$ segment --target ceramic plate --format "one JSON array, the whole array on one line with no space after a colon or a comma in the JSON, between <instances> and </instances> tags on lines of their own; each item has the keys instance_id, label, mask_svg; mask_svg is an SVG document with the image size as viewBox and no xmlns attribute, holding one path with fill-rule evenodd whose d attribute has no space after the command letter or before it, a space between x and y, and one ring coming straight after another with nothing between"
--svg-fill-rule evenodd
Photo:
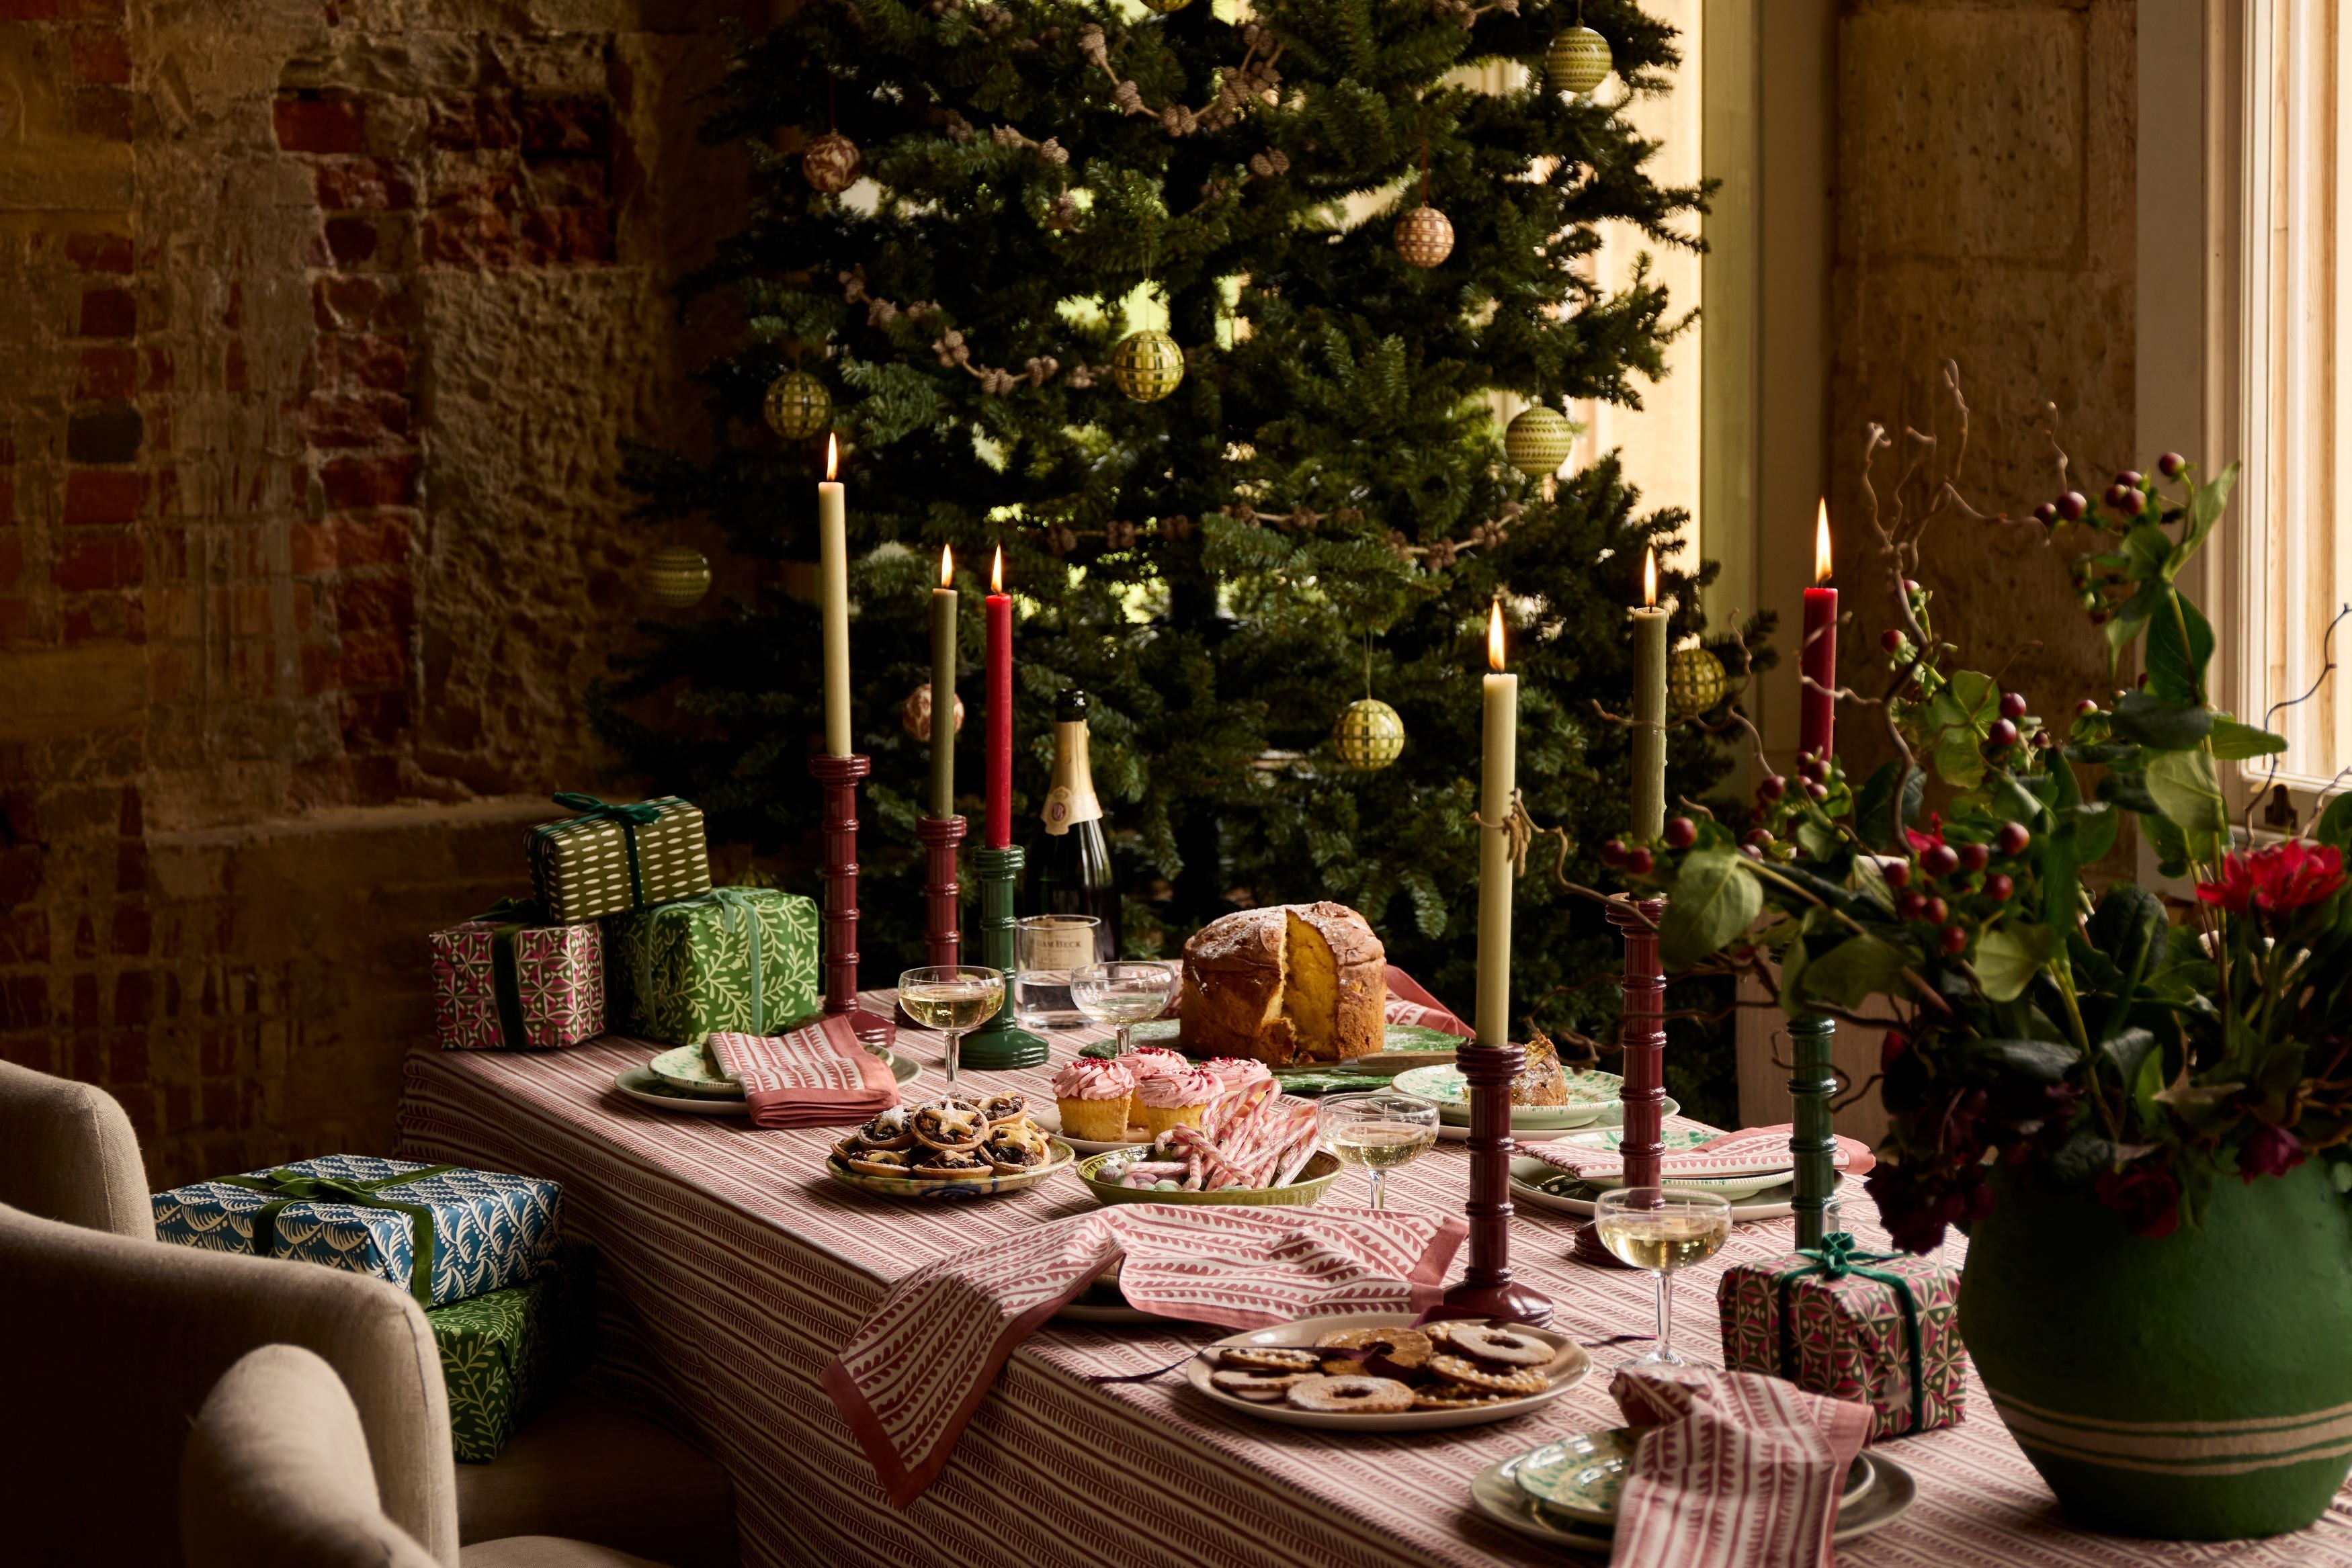
<instances>
[{"instance_id":1,"label":"ceramic plate","mask_svg":"<svg viewBox=\"0 0 2352 1568\"><path fill-rule=\"evenodd\" d=\"M1085 1139L1070 1136L1063 1132L1057 1104L1048 1095L1031 1104L1029 1112L1034 1122L1047 1134L1059 1137L1080 1154L1088 1155L1107 1153L1121 1149L1149 1145L1152 1138L1139 1125L1130 1125L1130 1133L1138 1135L1120 1141Z\"/></svg>"},{"instance_id":2,"label":"ceramic plate","mask_svg":"<svg viewBox=\"0 0 2352 1568\"><path fill-rule=\"evenodd\" d=\"M742 1099L743 1092L740 1081L719 1071L702 1046L683 1046L662 1051L647 1064L652 1073L668 1086L688 1093L716 1098Z\"/></svg>"},{"instance_id":3,"label":"ceramic plate","mask_svg":"<svg viewBox=\"0 0 2352 1568\"><path fill-rule=\"evenodd\" d=\"M1577 1134L1616 1128L1622 1124L1622 1103L1615 1102L1607 1106L1592 1122L1572 1129L1521 1123L1515 1112L1514 1133L1527 1134L1522 1142L1551 1141L1566 1130ZM1471 1134L1465 1113L1464 1121L1450 1120L1443 1111L1437 1134L1442 1141L1465 1142ZM1669 1097L1663 1102L1662 1116L1678 1113L1679 1103ZM1530 1108L1517 1108L1521 1112Z\"/></svg>"},{"instance_id":4,"label":"ceramic plate","mask_svg":"<svg viewBox=\"0 0 2352 1568\"><path fill-rule=\"evenodd\" d=\"M1553 1513L1521 1491L1517 1483L1517 1469L1527 1456L1520 1456L1479 1472L1470 1482L1475 1505L1494 1522L1524 1537L1552 1546L1608 1557L1613 1549L1612 1531ZM1842 1505L1832 1540L1842 1545L1884 1527L1901 1516L1916 1498L1916 1483L1908 1472L1884 1456L1873 1456L1873 1482L1850 1509Z\"/></svg>"},{"instance_id":5,"label":"ceramic plate","mask_svg":"<svg viewBox=\"0 0 2352 1568\"><path fill-rule=\"evenodd\" d=\"M1589 1354L1566 1336L1547 1329L1524 1329L1557 1346L1548 1390L1527 1397L1456 1409L1416 1410L1392 1414L1359 1414L1306 1411L1284 1403L1261 1404L1223 1393L1210 1382L1215 1367L1205 1352L1187 1364L1187 1378L1197 1392L1213 1402L1251 1416L1287 1425L1328 1429L1382 1433L1451 1428L1514 1419L1538 1410L1580 1383L1591 1370ZM1225 1337L1215 1344L1313 1345L1323 1333L1344 1328L1404 1326L1414 1323L1414 1314L1393 1312L1318 1316Z\"/></svg>"},{"instance_id":6,"label":"ceramic plate","mask_svg":"<svg viewBox=\"0 0 2352 1568\"><path fill-rule=\"evenodd\" d=\"M628 1100L668 1112L707 1115L748 1115L748 1105L740 1096L730 1099L691 1094L673 1087L653 1074L649 1065L639 1065L616 1075L614 1087Z\"/></svg>"},{"instance_id":7,"label":"ceramic plate","mask_svg":"<svg viewBox=\"0 0 2352 1568\"><path fill-rule=\"evenodd\" d=\"M1774 1171L1711 1177L1676 1177L1671 1185L1709 1192L1734 1203L1792 1182L1793 1165ZM1622 1135L1622 1125L1612 1130L1588 1129L1574 1131L1553 1141L1563 1145L1614 1150L1621 1145ZM1692 1148L1720 1134L1679 1129L1663 1139L1669 1151ZM1612 1180L1590 1184L1603 1190L1625 1184Z\"/></svg>"},{"instance_id":8,"label":"ceramic plate","mask_svg":"<svg viewBox=\"0 0 2352 1568\"><path fill-rule=\"evenodd\" d=\"M1297 1178L1286 1186L1192 1190L1166 1190L1156 1188L1130 1188L1114 1182L1096 1179L1095 1171L1109 1156L1103 1155L1088 1155L1078 1166L1077 1173L1097 1201L1106 1205L1124 1203L1168 1203L1182 1205L1241 1206L1300 1206L1313 1204L1322 1197L1342 1168L1339 1160L1328 1151L1318 1150L1309 1160Z\"/></svg>"},{"instance_id":9,"label":"ceramic plate","mask_svg":"<svg viewBox=\"0 0 2352 1568\"><path fill-rule=\"evenodd\" d=\"M1581 1125L1606 1106L1619 1102L1622 1080L1616 1074L1596 1071L1569 1074L1566 1082L1567 1102L1557 1106L1517 1106L1517 1112L1564 1118L1556 1125ZM1465 1114L1469 1104L1470 1085L1457 1066L1437 1065L1410 1070L1398 1075L1395 1085L1401 1090L1437 1101L1442 1107L1457 1108Z\"/></svg>"},{"instance_id":10,"label":"ceramic plate","mask_svg":"<svg viewBox=\"0 0 2352 1568\"><path fill-rule=\"evenodd\" d=\"M1573 1435L1521 1457L1515 1471L1515 1485L1555 1515L1565 1515L1577 1521L1614 1529L1620 1496L1639 1437L1635 1428L1616 1427ZM1849 1469L1840 1504L1842 1512L1850 1510L1873 1483L1874 1467L1869 1455L1858 1455Z\"/></svg>"},{"instance_id":11,"label":"ceramic plate","mask_svg":"<svg viewBox=\"0 0 2352 1568\"><path fill-rule=\"evenodd\" d=\"M1050 1139L1055 1156L1045 1166L1030 1170L963 1178L884 1177L850 1170L830 1153L824 1163L825 1171L835 1180L879 1196L919 1201L953 1201L994 1196L1030 1187L1058 1175L1076 1159L1076 1152L1059 1139Z\"/></svg>"},{"instance_id":12,"label":"ceramic plate","mask_svg":"<svg viewBox=\"0 0 2352 1568\"><path fill-rule=\"evenodd\" d=\"M1590 1219L1594 1211L1594 1201L1590 1197L1565 1197L1541 1189L1535 1183L1564 1173L1538 1159L1521 1155L1512 1160L1510 1190L1512 1200ZM1731 1218L1737 1223L1787 1217L1793 1212L1793 1185L1785 1178L1779 1185L1731 1202Z\"/></svg>"}]
</instances>

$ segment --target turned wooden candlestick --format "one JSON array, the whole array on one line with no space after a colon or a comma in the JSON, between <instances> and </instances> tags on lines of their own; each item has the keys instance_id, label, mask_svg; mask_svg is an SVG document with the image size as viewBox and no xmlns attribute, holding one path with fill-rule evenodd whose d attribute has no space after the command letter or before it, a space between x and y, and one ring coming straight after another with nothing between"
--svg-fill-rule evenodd
<instances>
[{"instance_id":1,"label":"turned wooden candlestick","mask_svg":"<svg viewBox=\"0 0 2352 1568\"><path fill-rule=\"evenodd\" d=\"M1549 1300L1526 1284L1514 1281L1508 1260L1509 1226L1515 1209L1509 1196L1509 1166L1512 1153L1510 1083L1525 1065L1525 1050L1517 1044L1495 1046L1465 1044L1457 1049L1456 1064L1468 1083L1471 1096L1470 1190L1465 1211L1468 1218L1470 1260L1463 1279L1446 1292L1442 1303L1424 1314L1429 1319L1475 1318L1542 1324L1551 1316Z\"/></svg>"},{"instance_id":2,"label":"turned wooden candlestick","mask_svg":"<svg viewBox=\"0 0 2352 1568\"><path fill-rule=\"evenodd\" d=\"M926 948L928 964L934 967L953 967L961 962L959 901L958 848L967 831L966 819L957 815L945 818L922 818L918 821L918 836L927 852L927 873L924 889L927 909Z\"/></svg>"},{"instance_id":3,"label":"turned wooden candlestick","mask_svg":"<svg viewBox=\"0 0 2352 1568\"><path fill-rule=\"evenodd\" d=\"M993 1071L1038 1065L1047 1061L1048 1045L1042 1037L1019 1028L1015 1018L1013 977L1018 962L1013 891L1024 865L1024 851L1016 846L974 850L975 876L980 891L978 963L1005 974L1007 993L996 1014L978 1030L962 1038L960 1064L965 1068Z\"/></svg>"},{"instance_id":4,"label":"turned wooden candlestick","mask_svg":"<svg viewBox=\"0 0 2352 1568\"><path fill-rule=\"evenodd\" d=\"M1666 908L1664 899L1635 901L1622 894L1610 902L1606 915L1621 933L1623 958L1621 977L1622 1124L1620 1146L1624 1162L1623 1184L1631 1187L1662 1186L1664 1089L1663 1079L1663 995L1664 984L1655 925ZM1593 1223L1580 1227L1574 1255L1580 1260L1608 1267L1627 1267L1602 1245Z\"/></svg>"},{"instance_id":5,"label":"turned wooden candlestick","mask_svg":"<svg viewBox=\"0 0 2352 1568\"><path fill-rule=\"evenodd\" d=\"M1832 1061L1837 1020L1806 1012L1790 1019L1792 1073L1788 1084L1793 1098L1790 1148L1794 1167L1793 1217L1797 1248L1818 1248L1828 1228L1826 1224L1838 1178L1833 1163L1834 1141L1831 1102L1837 1084Z\"/></svg>"},{"instance_id":6,"label":"turned wooden candlestick","mask_svg":"<svg viewBox=\"0 0 2352 1568\"><path fill-rule=\"evenodd\" d=\"M861 753L837 757L820 753L812 757L809 769L823 786L823 967L824 978L824 1010L828 1016L847 1015L857 1038L870 1045L887 1047L896 1037L892 1019L857 1006L858 946L857 782L870 773L870 759Z\"/></svg>"}]
</instances>

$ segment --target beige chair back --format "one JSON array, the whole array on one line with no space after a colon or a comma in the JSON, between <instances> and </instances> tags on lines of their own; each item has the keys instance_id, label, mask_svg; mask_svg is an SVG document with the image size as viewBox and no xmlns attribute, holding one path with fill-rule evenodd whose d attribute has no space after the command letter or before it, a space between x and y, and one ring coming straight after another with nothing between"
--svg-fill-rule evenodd
<instances>
[{"instance_id":1,"label":"beige chair back","mask_svg":"<svg viewBox=\"0 0 2352 1568\"><path fill-rule=\"evenodd\" d=\"M0 1203L44 1218L150 1241L155 1239L150 1194L135 1134L120 1103L96 1087L0 1061Z\"/></svg>"},{"instance_id":2,"label":"beige chair back","mask_svg":"<svg viewBox=\"0 0 2352 1568\"><path fill-rule=\"evenodd\" d=\"M383 1513L358 1412L334 1371L315 1354L294 1345L276 1343L246 1354L218 1382L200 1410L181 1461L179 1496L181 1541L188 1568L436 1568L433 1557Z\"/></svg>"},{"instance_id":3,"label":"beige chair back","mask_svg":"<svg viewBox=\"0 0 2352 1568\"><path fill-rule=\"evenodd\" d=\"M334 1368L356 1409L383 1513L446 1568L457 1568L458 1536L446 1400L437 1352L421 1308L394 1285L310 1263L251 1259L99 1233L0 1207L0 1562L19 1568L116 1563L165 1566L181 1561L178 1479L188 1430L218 1380L249 1351L273 1343L305 1346Z\"/></svg>"}]
</instances>

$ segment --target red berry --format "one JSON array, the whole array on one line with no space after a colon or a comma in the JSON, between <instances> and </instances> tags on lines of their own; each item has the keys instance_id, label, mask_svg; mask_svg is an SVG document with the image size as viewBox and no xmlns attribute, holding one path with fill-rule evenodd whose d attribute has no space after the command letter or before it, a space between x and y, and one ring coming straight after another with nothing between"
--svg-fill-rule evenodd
<instances>
[{"instance_id":1,"label":"red berry","mask_svg":"<svg viewBox=\"0 0 2352 1568\"><path fill-rule=\"evenodd\" d=\"M2005 857L2015 857L2023 853L2032 842L2032 833L2021 823L2013 821L2005 824L1999 830L1994 841L1996 850Z\"/></svg>"},{"instance_id":2,"label":"red berry","mask_svg":"<svg viewBox=\"0 0 2352 1568\"><path fill-rule=\"evenodd\" d=\"M2158 469L2167 478L2177 478L2187 467L2187 459L2178 452L2168 452L2158 459Z\"/></svg>"},{"instance_id":3,"label":"red berry","mask_svg":"<svg viewBox=\"0 0 2352 1568\"><path fill-rule=\"evenodd\" d=\"M2092 609L2089 613L2088 619L2093 625L2103 625L2109 618L2109 612L2104 609Z\"/></svg>"},{"instance_id":4,"label":"red berry","mask_svg":"<svg viewBox=\"0 0 2352 1568\"><path fill-rule=\"evenodd\" d=\"M1669 849L1681 850L1689 848L1696 841L1696 827L1692 820L1680 816L1668 820L1663 830L1663 841Z\"/></svg>"},{"instance_id":5,"label":"red berry","mask_svg":"<svg viewBox=\"0 0 2352 1568\"><path fill-rule=\"evenodd\" d=\"M1742 843L1739 847L1739 853L1754 862L1760 862L1763 858L1763 851L1759 847L1751 843Z\"/></svg>"},{"instance_id":6,"label":"red berry","mask_svg":"<svg viewBox=\"0 0 2352 1568\"><path fill-rule=\"evenodd\" d=\"M2087 499L2079 492L2070 490L2061 497L2056 503L2059 513L2067 521L2079 521L2086 515L2089 506Z\"/></svg>"},{"instance_id":7,"label":"red berry","mask_svg":"<svg viewBox=\"0 0 2352 1568\"><path fill-rule=\"evenodd\" d=\"M1627 852L1624 857L1622 868L1627 873L1635 876L1646 876L1652 872L1654 865L1653 856L1647 849L1636 847Z\"/></svg>"},{"instance_id":8,"label":"red berry","mask_svg":"<svg viewBox=\"0 0 2352 1568\"><path fill-rule=\"evenodd\" d=\"M1965 928L1956 925L1945 925L1939 935L1939 944L1943 952L1951 956L1957 956L1966 949L1969 940L1969 934Z\"/></svg>"},{"instance_id":9,"label":"red berry","mask_svg":"<svg viewBox=\"0 0 2352 1568\"><path fill-rule=\"evenodd\" d=\"M1986 879L1983 889L1985 895L1995 902L2005 902L2011 897L2013 891L2012 878L2005 874L1996 873Z\"/></svg>"},{"instance_id":10,"label":"red berry","mask_svg":"<svg viewBox=\"0 0 2352 1568\"><path fill-rule=\"evenodd\" d=\"M1784 775L1771 774L1765 777L1759 785L1759 794L1766 800L1779 800L1785 791L1788 782Z\"/></svg>"},{"instance_id":11,"label":"red berry","mask_svg":"<svg viewBox=\"0 0 2352 1568\"><path fill-rule=\"evenodd\" d=\"M1948 877L1958 867L1959 862L1958 852L1948 844L1938 843L1931 846L1921 853L1920 862L1923 870L1931 876L1938 878Z\"/></svg>"},{"instance_id":12,"label":"red berry","mask_svg":"<svg viewBox=\"0 0 2352 1568\"><path fill-rule=\"evenodd\" d=\"M2137 516L2147 509L2147 497L2144 492L2136 487L2126 490L2118 500L2119 509L2131 516Z\"/></svg>"},{"instance_id":13,"label":"red berry","mask_svg":"<svg viewBox=\"0 0 2352 1568\"><path fill-rule=\"evenodd\" d=\"M1898 629L1890 627L1883 631L1880 639L1884 650L1890 653L1897 653L1905 646L1907 640L1904 632Z\"/></svg>"},{"instance_id":14,"label":"red berry","mask_svg":"<svg viewBox=\"0 0 2352 1568\"><path fill-rule=\"evenodd\" d=\"M2085 697L2077 702L2074 711L2078 716L2085 716L2098 713L2100 709L2095 699Z\"/></svg>"},{"instance_id":15,"label":"red berry","mask_svg":"<svg viewBox=\"0 0 2352 1568\"><path fill-rule=\"evenodd\" d=\"M1948 919L1948 910L1946 901L1940 897L1932 897L1926 900L1923 916L1928 923L1941 925Z\"/></svg>"},{"instance_id":16,"label":"red berry","mask_svg":"<svg viewBox=\"0 0 2352 1568\"><path fill-rule=\"evenodd\" d=\"M1989 859L1989 852L1985 844L1974 842L1958 845L1958 854L1960 866L1966 871L1972 873L1983 870Z\"/></svg>"},{"instance_id":17,"label":"red berry","mask_svg":"<svg viewBox=\"0 0 2352 1568\"><path fill-rule=\"evenodd\" d=\"M2143 484L2143 476L2138 471L2126 471L2116 476L2116 485L2127 489L2139 489Z\"/></svg>"},{"instance_id":18,"label":"red berry","mask_svg":"<svg viewBox=\"0 0 2352 1568\"><path fill-rule=\"evenodd\" d=\"M1881 1052L1882 1071L1886 1070L1909 1049L1907 1037L1902 1030L1889 1029L1883 1037Z\"/></svg>"},{"instance_id":19,"label":"red berry","mask_svg":"<svg viewBox=\"0 0 2352 1568\"><path fill-rule=\"evenodd\" d=\"M2045 502L2036 507L2032 515L2034 518L2046 526L2053 525L2059 519L2059 508L2053 503Z\"/></svg>"},{"instance_id":20,"label":"red berry","mask_svg":"<svg viewBox=\"0 0 2352 1568\"><path fill-rule=\"evenodd\" d=\"M1600 858L1605 865L1614 867L1623 865L1627 852L1627 847L1622 840L1612 838L1603 843L1599 852Z\"/></svg>"},{"instance_id":21,"label":"red berry","mask_svg":"<svg viewBox=\"0 0 2352 1568\"><path fill-rule=\"evenodd\" d=\"M1899 918L1907 921L1914 921L1924 918L1929 902L1925 895L1916 891L1906 891L1896 899L1896 909Z\"/></svg>"},{"instance_id":22,"label":"red berry","mask_svg":"<svg viewBox=\"0 0 2352 1568\"><path fill-rule=\"evenodd\" d=\"M1902 582L1903 592L1907 596L1914 596L1921 592L1921 586L1917 581L1906 578Z\"/></svg>"},{"instance_id":23,"label":"red berry","mask_svg":"<svg viewBox=\"0 0 2352 1568\"><path fill-rule=\"evenodd\" d=\"M1805 786L1808 794L1815 800L1825 800L1830 792L1828 785L1821 782L1811 782Z\"/></svg>"},{"instance_id":24,"label":"red berry","mask_svg":"<svg viewBox=\"0 0 2352 1568\"><path fill-rule=\"evenodd\" d=\"M1742 841L1748 846L1760 849L1769 846L1775 841L1773 834L1768 830L1761 828L1757 828L1748 832Z\"/></svg>"},{"instance_id":25,"label":"red berry","mask_svg":"<svg viewBox=\"0 0 2352 1568\"><path fill-rule=\"evenodd\" d=\"M2016 745L2020 737L2020 732L2015 723L2005 717L1997 719L1988 728L1988 745L1996 749L2005 749Z\"/></svg>"},{"instance_id":26,"label":"red berry","mask_svg":"<svg viewBox=\"0 0 2352 1568\"><path fill-rule=\"evenodd\" d=\"M2030 709L2027 700L2021 693L2010 692L2003 694L2000 699L2000 709L2001 716L2014 720L2023 718Z\"/></svg>"},{"instance_id":27,"label":"red berry","mask_svg":"<svg viewBox=\"0 0 2352 1568\"><path fill-rule=\"evenodd\" d=\"M1906 860L1888 860L1881 862L1882 874L1886 885L1892 890L1899 891L1907 885L1911 875L1911 865Z\"/></svg>"}]
</instances>

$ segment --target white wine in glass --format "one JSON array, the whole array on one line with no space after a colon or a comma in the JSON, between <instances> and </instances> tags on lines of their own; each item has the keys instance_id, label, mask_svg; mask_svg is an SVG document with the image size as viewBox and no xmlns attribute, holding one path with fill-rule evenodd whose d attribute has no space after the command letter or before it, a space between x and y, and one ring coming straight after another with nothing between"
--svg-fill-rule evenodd
<instances>
[{"instance_id":1,"label":"white wine in glass","mask_svg":"<svg viewBox=\"0 0 2352 1568\"><path fill-rule=\"evenodd\" d=\"M1672 1276L1676 1270L1706 1260L1723 1247L1731 1230L1730 1206L1722 1197L1696 1189L1652 1186L1618 1188L1602 1194L1596 1203L1595 1222L1599 1238L1612 1253L1629 1265L1651 1272L1655 1279L1657 1331L1654 1349L1627 1364L1681 1366L1690 1364L1673 1350Z\"/></svg>"},{"instance_id":2,"label":"white wine in glass","mask_svg":"<svg viewBox=\"0 0 2352 1568\"><path fill-rule=\"evenodd\" d=\"M1116 1029L1118 1054L1124 1055L1131 1049L1130 1032L1134 1024L1160 1017L1176 988L1176 973L1166 964L1135 961L1087 965L1070 972L1070 993L1073 1004L1091 1022L1112 1025Z\"/></svg>"},{"instance_id":3,"label":"white wine in glass","mask_svg":"<svg viewBox=\"0 0 2352 1568\"><path fill-rule=\"evenodd\" d=\"M946 1082L950 1090L957 1082L961 1037L993 1016L1003 1003L1005 979L1001 970L973 966L925 967L901 973L898 994L900 1007L917 1025L940 1031L947 1037L945 1058Z\"/></svg>"},{"instance_id":4,"label":"white wine in glass","mask_svg":"<svg viewBox=\"0 0 2352 1568\"><path fill-rule=\"evenodd\" d=\"M1437 1136L1438 1103L1399 1092L1329 1097L1321 1102L1318 1109L1318 1126L1327 1146L1342 1165L1366 1170L1372 1208L1384 1209L1384 1177L1388 1171L1410 1163L1433 1146Z\"/></svg>"}]
</instances>

